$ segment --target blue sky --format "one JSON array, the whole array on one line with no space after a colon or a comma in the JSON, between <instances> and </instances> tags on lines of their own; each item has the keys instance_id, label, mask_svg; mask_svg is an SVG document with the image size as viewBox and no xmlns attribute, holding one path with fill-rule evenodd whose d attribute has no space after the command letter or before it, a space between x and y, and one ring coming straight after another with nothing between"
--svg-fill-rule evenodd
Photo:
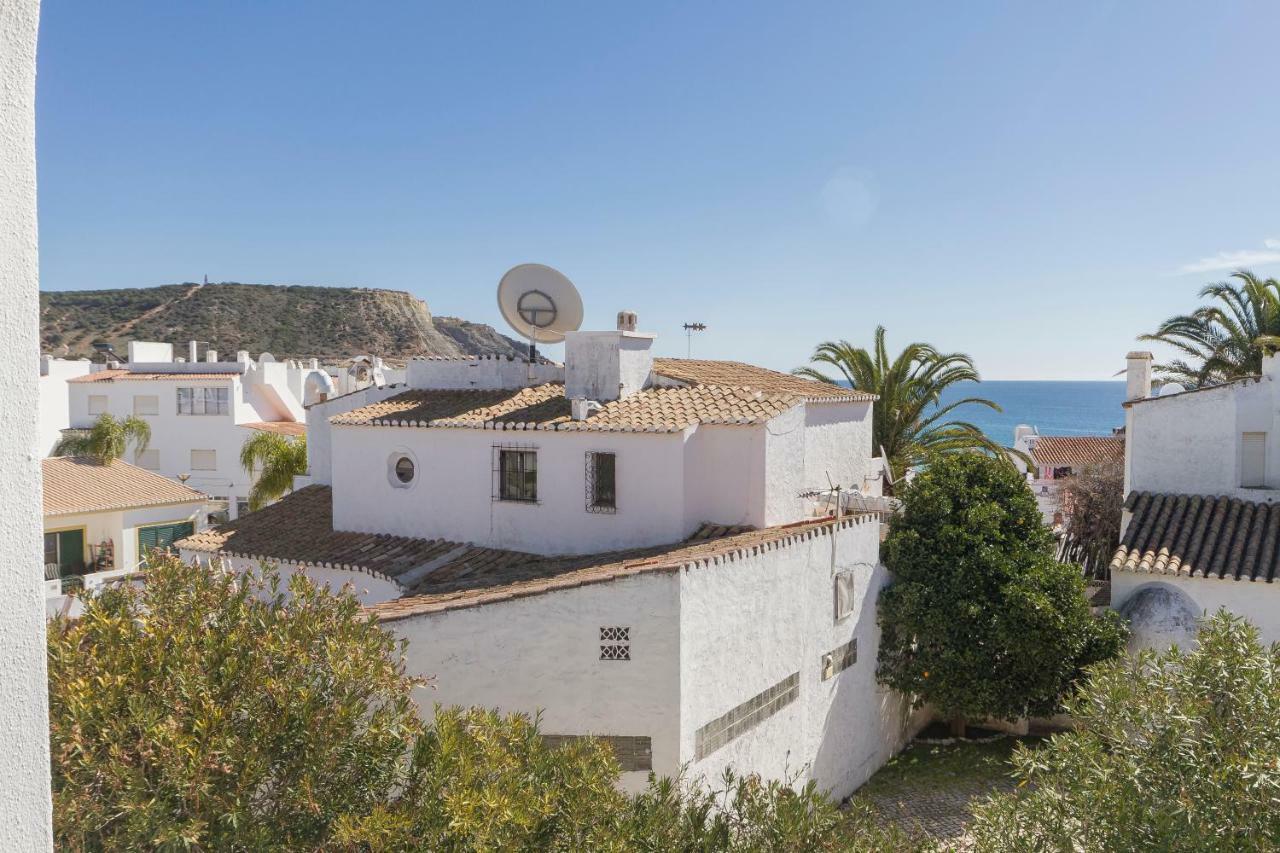
<instances>
[{"instance_id":1,"label":"blue sky","mask_svg":"<svg viewBox=\"0 0 1280 853\"><path fill-rule=\"evenodd\" d=\"M618 308L634 308L662 354L684 354L683 321L707 322L693 354L747 360L784 370L803 363L817 341L838 337L865 344L882 323L896 346L913 339L972 354L986 379L1107 379L1119 368L1136 335L1196 303L1196 289L1242 263L1280 275L1280 154L1274 45L1280 6L1266 3L665 3L97 3L44 0L39 60L38 119L42 283L48 289L128 287L192 280L347 285L409 290L435 311L498 325L495 283L512 264L535 260L563 269L585 295L587 327L611 327Z\"/></svg>"}]
</instances>

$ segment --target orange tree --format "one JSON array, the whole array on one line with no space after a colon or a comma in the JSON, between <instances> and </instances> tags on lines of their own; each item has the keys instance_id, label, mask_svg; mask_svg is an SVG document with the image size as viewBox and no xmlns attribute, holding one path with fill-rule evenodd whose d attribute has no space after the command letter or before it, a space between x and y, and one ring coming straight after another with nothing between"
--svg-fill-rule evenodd
<instances>
[{"instance_id":1,"label":"orange tree","mask_svg":"<svg viewBox=\"0 0 1280 853\"><path fill-rule=\"evenodd\" d=\"M962 735L965 720L992 717L1011 719L1054 711L1085 665L1118 654L1125 634L1113 612L1094 619L1085 600L1080 568L1055 561L1052 537L1021 474L1002 461L976 453L960 453L937 458L902 492L903 510L892 519L883 557L895 581L880 594L879 619L883 630L877 672L881 681L943 712Z\"/></svg>"}]
</instances>

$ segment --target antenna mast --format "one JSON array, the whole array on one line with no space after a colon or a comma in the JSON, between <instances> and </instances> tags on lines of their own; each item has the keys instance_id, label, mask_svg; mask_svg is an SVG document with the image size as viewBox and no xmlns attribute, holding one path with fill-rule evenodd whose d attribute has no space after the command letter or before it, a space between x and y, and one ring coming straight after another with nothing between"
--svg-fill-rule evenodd
<instances>
[{"instance_id":1,"label":"antenna mast","mask_svg":"<svg viewBox=\"0 0 1280 853\"><path fill-rule=\"evenodd\" d=\"M694 332L700 332L706 330L706 324L699 322L683 323L683 328L686 332L687 340L687 358L691 358L692 337Z\"/></svg>"}]
</instances>

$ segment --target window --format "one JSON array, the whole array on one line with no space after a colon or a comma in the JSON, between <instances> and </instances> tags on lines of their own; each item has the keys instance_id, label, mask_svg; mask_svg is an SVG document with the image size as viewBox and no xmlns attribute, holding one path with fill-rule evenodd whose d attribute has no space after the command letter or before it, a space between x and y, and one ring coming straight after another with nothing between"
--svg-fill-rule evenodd
<instances>
[{"instance_id":1,"label":"window","mask_svg":"<svg viewBox=\"0 0 1280 853\"><path fill-rule=\"evenodd\" d=\"M194 449L190 451L190 468L193 470L216 470L217 466L216 457L216 451L209 449Z\"/></svg>"},{"instance_id":2,"label":"window","mask_svg":"<svg viewBox=\"0 0 1280 853\"><path fill-rule=\"evenodd\" d=\"M236 503L236 516L237 518L245 516L251 511L249 500L244 498L237 498Z\"/></svg>"},{"instance_id":3,"label":"window","mask_svg":"<svg viewBox=\"0 0 1280 853\"><path fill-rule=\"evenodd\" d=\"M144 555L149 551L155 549L168 549L173 543L194 533L194 526L191 521L142 527L138 528L139 553Z\"/></svg>"},{"instance_id":4,"label":"window","mask_svg":"<svg viewBox=\"0 0 1280 853\"><path fill-rule=\"evenodd\" d=\"M148 449L141 452L135 452L134 463L136 466L149 470L159 470L160 466L158 449Z\"/></svg>"},{"instance_id":5,"label":"window","mask_svg":"<svg viewBox=\"0 0 1280 853\"><path fill-rule=\"evenodd\" d=\"M535 449L504 448L496 447L495 452L497 465L495 499L500 501L537 502L537 453Z\"/></svg>"},{"instance_id":6,"label":"window","mask_svg":"<svg viewBox=\"0 0 1280 853\"><path fill-rule=\"evenodd\" d=\"M98 415L106 413L108 408L107 395L90 395L88 398L88 413L91 415Z\"/></svg>"},{"instance_id":7,"label":"window","mask_svg":"<svg viewBox=\"0 0 1280 853\"><path fill-rule=\"evenodd\" d=\"M608 452L587 452L586 457L586 508L588 512L599 513L616 513L616 454Z\"/></svg>"},{"instance_id":8,"label":"window","mask_svg":"<svg viewBox=\"0 0 1280 853\"><path fill-rule=\"evenodd\" d=\"M834 592L835 618L837 622L852 613L856 603L856 578L853 571L841 571L834 576Z\"/></svg>"},{"instance_id":9,"label":"window","mask_svg":"<svg viewBox=\"0 0 1280 853\"><path fill-rule=\"evenodd\" d=\"M600 661L630 661L630 628L626 626L603 626L599 628L600 642Z\"/></svg>"},{"instance_id":10,"label":"window","mask_svg":"<svg viewBox=\"0 0 1280 853\"><path fill-rule=\"evenodd\" d=\"M415 475L415 466L413 460L406 456L402 456L396 461L394 469L396 478L402 483L406 484L412 481Z\"/></svg>"},{"instance_id":11,"label":"window","mask_svg":"<svg viewBox=\"0 0 1280 853\"><path fill-rule=\"evenodd\" d=\"M45 532L44 537L44 552L47 580L84 573L86 569L84 557L85 543L85 529L79 529L51 532ZM51 577L50 566L57 566L56 573Z\"/></svg>"},{"instance_id":12,"label":"window","mask_svg":"<svg viewBox=\"0 0 1280 853\"><path fill-rule=\"evenodd\" d=\"M159 397L156 395L135 395L133 399L133 410L135 415L159 415Z\"/></svg>"},{"instance_id":13,"label":"window","mask_svg":"<svg viewBox=\"0 0 1280 853\"><path fill-rule=\"evenodd\" d=\"M224 415L229 413L229 389L224 387L217 388L211 387L181 387L177 389L178 415Z\"/></svg>"},{"instance_id":14,"label":"window","mask_svg":"<svg viewBox=\"0 0 1280 853\"><path fill-rule=\"evenodd\" d=\"M1264 488L1266 484L1266 444L1267 434L1263 432L1244 432L1241 438L1241 467L1240 484L1242 488Z\"/></svg>"}]
</instances>

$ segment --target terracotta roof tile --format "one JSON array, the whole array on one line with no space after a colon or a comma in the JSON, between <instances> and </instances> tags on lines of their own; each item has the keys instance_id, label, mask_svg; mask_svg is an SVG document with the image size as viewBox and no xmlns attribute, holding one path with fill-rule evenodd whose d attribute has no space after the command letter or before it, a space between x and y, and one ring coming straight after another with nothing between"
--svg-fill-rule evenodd
<instances>
[{"instance_id":1,"label":"terracotta roof tile","mask_svg":"<svg viewBox=\"0 0 1280 853\"><path fill-rule=\"evenodd\" d=\"M749 388L760 391L796 394L810 400L835 399L854 401L873 401L878 398L875 394L853 390L837 385L820 382L736 361L665 358L654 358L653 371L661 376L692 385L713 385Z\"/></svg>"},{"instance_id":2,"label":"terracotta roof tile","mask_svg":"<svg viewBox=\"0 0 1280 853\"><path fill-rule=\"evenodd\" d=\"M486 428L507 429L675 432L696 424L761 424L802 402L798 395L713 386L651 388L607 404L585 421L573 421L569 414L570 406L561 383L551 383L517 390L411 390L382 401L331 417L330 422L337 425Z\"/></svg>"},{"instance_id":3,"label":"terracotta roof tile","mask_svg":"<svg viewBox=\"0 0 1280 853\"><path fill-rule=\"evenodd\" d=\"M126 369L109 369L71 378L66 381L73 383L85 383L127 381L161 380L182 381L197 381L228 380L240 377L238 373L176 373L133 372Z\"/></svg>"},{"instance_id":4,"label":"terracotta roof tile","mask_svg":"<svg viewBox=\"0 0 1280 853\"><path fill-rule=\"evenodd\" d=\"M43 492L43 511L45 516L51 516L105 511L136 507L206 501L207 495L160 475L118 460L104 466L94 460L78 457L54 457L42 459Z\"/></svg>"},{"instance_id":5,"label":"terracotta roof tile","mask_svg":"<svg viewBox=\"0 0 1280 853\"><path fill-rule=\"evenodd\" d=\"M1085 466L1119 462L1123 462L1125 442L1123 436L1084 436L1072 437L1044 436L1037 439L1031 455L1038 464L1044 466L1069 466L1078 465Z\"/></svg>"},{"instance_id":6,"label":"terracotta roof tile","mask_svg":"<svg viewBox=\"0 0 1280 853\"><path fill-rule=\"evenodd\" d=\"M289 436L295 436L306 435L306 423L291 421L277 421L275 422L253 422L240 424L241 427L258 431L269 432Z\"/></svg>"},{"instance_id":7,"label":"terracotta roof tile","mask_svg":"<svg viewBox=\"0 0 1280 853\"><path fill-rule=\"evenodd\" d=\"M1127 498L1125 507L1131 514L1131 519L1111 564L1111 570L1272 582L1280 573L1280 504L1248 501L1225 496L1180 495L1133 491Z\"/></svg>"},{"instance_id":8,"label":"terracotta roof tile","mask_svg":"<svg viewBox=\"0 0 1280 853\"><path fill-rule=\"evenodd\" d=\"M550 557L439 540L420 539L382 534L333 531L332 526L332 493L328 486L313 485L302 489L265 508L214 529L203 531L176 543L181 549L358 571L394 580L409 594L368 608L383 621L469 607L655 571L673 571L692 562L745 552L826 532L835 522L824 520L764 529L704 525L686 541L668 545L589 555ZM873 515L843 519L843 525L875 521Z\"/></svg>"}]
</instances>

